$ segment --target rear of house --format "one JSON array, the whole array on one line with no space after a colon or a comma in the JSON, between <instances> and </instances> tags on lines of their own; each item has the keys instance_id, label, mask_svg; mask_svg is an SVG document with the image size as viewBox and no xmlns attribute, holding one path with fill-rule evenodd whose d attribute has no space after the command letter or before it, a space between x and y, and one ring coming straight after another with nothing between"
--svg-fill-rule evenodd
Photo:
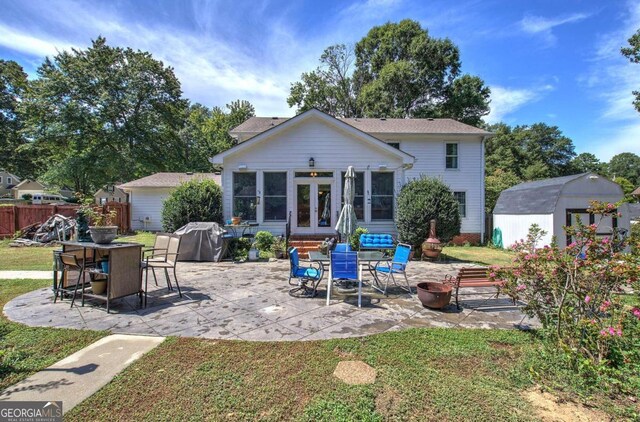
<instances>
[{"instance_id":1,"label":"rear of house","mask_svg":"<svg viewBox=\"0 0 640 422\"><path fill-rule=\"evenodd\" d=\"M348 166L353 166L356 172L355 206L358 223L373 232L397 233L394 222L396 197L405 182L423 175L439 178L450 187L459 201L462 220L460 241L480 242L484 231L484 141L492 133L449 119L338 119L313 109L292 118L251 118L230 132L238 141L238 145L212 158L213 164L222 166L223 208L225 220L235 216L259 223L261 230L268 230L277 235L284 234L288 223L292 235L328 236L335 234L335 226L341 208L344 174Z\"/></svg>"}]
</instances>

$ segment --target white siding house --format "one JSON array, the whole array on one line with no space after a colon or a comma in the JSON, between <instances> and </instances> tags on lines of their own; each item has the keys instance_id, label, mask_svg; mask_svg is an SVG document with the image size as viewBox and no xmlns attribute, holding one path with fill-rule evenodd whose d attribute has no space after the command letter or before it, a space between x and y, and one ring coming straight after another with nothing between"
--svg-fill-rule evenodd
<instances>
[{"instance_id":1,"label":"white siding house","mask_svg":"<svg viewBox=\"0 0 640 422\"><path fill-rule=\"evenodd\" d=\"M624 195L619 185L593 173L580 174L519 184L502 192L496 204L493 214L493 226L502 232L503 247L507 248L517 241L525 239L532 224L536 224L548 233L542 240L540 246L551 243L553 236L562 248L572 241L565 234L563 227L576 224L578 219L587 224L598 223L587 211L592 200L613 203L620 201ZM609 217L600 222L598 233L604 236L611 235L613 228L630 229L628 204L621 204L617 211L623 215L617 218Z\"/></svg>"},{"instance_id":2,"label":"white siding house","mask_svg":"<svg viewBox=\"0 0 640 422\"><path fill-rule=\"evenodd\" d=\"M220 175L211 173L158 173L117 186L129 195L129 201L131 204L131 230L162 231L161 215L163 203L166 198L174 188L185 182L194 178L210 178L220 185Z\"/></svg>"},{"instance_id":3,"label":"white siding house","mask_svg":"<svg viewBox=\"0 0 640 422\"><path fill-rule=\"evenodd\" d=\"M394 222L395 199L402 186L409 180L423 175L440 178L454 191L461 202L463 240L480 241L484 228L484 141L492 133L448 119L338 119L313 109L292 118L251 118L230 132L240 142L234 147L212 158L211 163L223 166L222 179L224 217L240 216L247 220L259 222L260 228L278 235L283 234L289 217L292 234L325 236L335 234L335 225L341 208L343 175L349 165L356 170L356 209L359 224L374 232L396 233Z\"/></svg>"}]
</instances>

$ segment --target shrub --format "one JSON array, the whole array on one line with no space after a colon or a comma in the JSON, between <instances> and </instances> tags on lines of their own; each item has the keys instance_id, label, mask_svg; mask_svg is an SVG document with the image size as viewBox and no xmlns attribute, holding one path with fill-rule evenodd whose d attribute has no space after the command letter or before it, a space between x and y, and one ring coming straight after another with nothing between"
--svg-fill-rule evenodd
<instances>
[{"instance_id":1,"label":"shrub","mask_svg":"<svg viewBox=\"0 0 640 422\"><path fill-rule=\"evenodd\" d=\"M364 234L369 233L369 229L362 227L357 227L353 234L350 236L349 240L350 246L351 246L353 250L358 251L360 248L360 241L359 241L361 234Z\"/></svg>"},{"instance_id":2,"label":"shrub","mask_svg":"<svg viewBox=\"0 0 640 422\"><path fill-rule=\"evenodd\" d=\"M254 244L257 249L262 252L270 251L271 248L275 241L273 234L267 231L258 231L255 236L255 240Z\"/></svg>"},{"instance_id":3,"label":"shrub","mask_svg":"<svg viewBox=\"0 0 640 422\"><path fill-rule=\"evenodd\" d=\"M460 218L458 204L450 189L439 179L424 177L415 179L404 185L398 196L397 201L396 223L400 241L411 245L418 250L423 241L427 239L429 230L430 220L435 219L437 236L444 243L449 241L460 232Z\"/></svg>"},{"instance_id":4,"label":"shrub","mask_svg":"<svg viewBox=\"0 0 640 422\"><path fill-rule=\"evenodd\" d=\"M634 223L636 224L631 224L630 236L631 240L631 247L632 253L637 254L635 255L640 255L640 247L636 246L640 243L640 223Z\"/></svg>"},{"instance_id":5,"label":"shrub","mask_svg":"<svg viewBox=\"0 0 640 422\"><path fill-rule=\"evenodd\" d=\"M32 200L33 196L34 195L30 194L26 193L28 194L23 194L22 197L23 200L28 201Z\"/></svg>"},{"instance_id":6,"label":"shrub","mask_svg":"<svg viewBox=\"0 0 640 422\"><path fill-rule=\"evenodd\" d=\"M207 179L196 179L184 183L172 191L168 197L164 200L162 211L162 224L165 231L172 232L190 222L222 222L222 193L220 188L213 180Z\"/></svg>"},{"instance_id":7,"label":"shrub","mask_svg":"<svg viewBox=\"0 0 640 422\"><path fill-rule=\"evenodd\" d=\"M512 247L516 252L514 263L508 268L491 267L491 278L505 280L506 284L501 290L514 299L525 302L523 309L526 314L537 317L543 325L543 333L547 340L566 356L573 370L590 379L595 379L599 376L617 380L610 384L622 390L640 388L640 352L637 346L640 335L640 310L625 302L619 292L630 289L638 280L639 275L638 257L624 252L630 240L615 233L610 237L601 237L597 235L599 225L603 218L614 213L615 205L593 202L589 212L599 216L598 224L564 227L573 242L561 250L556 243L539 249L536 245L546 233L536 226L532 226L526 240L517 243Z\"/></svg>"}]
</instances>

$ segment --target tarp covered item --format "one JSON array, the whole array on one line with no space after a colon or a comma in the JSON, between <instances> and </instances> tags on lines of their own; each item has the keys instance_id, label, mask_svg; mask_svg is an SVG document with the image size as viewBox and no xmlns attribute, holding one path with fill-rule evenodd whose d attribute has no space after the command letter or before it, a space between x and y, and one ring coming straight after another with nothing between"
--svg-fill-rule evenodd
<instances>
[{"instance_id":1,"label":"tarp covered item","mask_svg":"<svg viewBox=\"0 0 640 422\"><path fill-rule=\"evenodd\" d=\"M176 234L181 236L180 248L179 250L178 261L197 261L218 262L222 259L222 255L224 251L224 244L223 235L226 231L215 222L192 222L175 231Z\"/></svg>"}]
</instances>

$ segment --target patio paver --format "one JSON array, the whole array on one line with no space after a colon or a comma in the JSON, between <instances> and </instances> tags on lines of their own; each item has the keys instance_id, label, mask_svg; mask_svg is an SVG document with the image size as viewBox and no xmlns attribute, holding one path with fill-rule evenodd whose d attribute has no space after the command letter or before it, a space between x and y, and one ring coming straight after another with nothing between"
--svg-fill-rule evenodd
<instances>
[{"instance_id":1,"label":"patio paver","mask_svg":"<svg viewBox=\"0 0 640 422\"><path fill-rule=\"evenodd\" d=\"M423 308L416 297L410 298L402 289L391 289L389 297L385 297L368 288L363 291L363 308L356 307L356 295L345 296L333 295L331 305L325 306L326 282L321 283L317 298L299 299L288 296L288 261L243 263L179 263L178 275L184 298L179 298L176 292L167 292L164 277L159 274L159 287L150 279L148 308L140 308L136 297L114 301L112 314L107 314L102 303L87 300L85 307L69 308L70 301L66 299L53 304L51 289L41 289L19 296L5 305L4 312L9 319L29 325L86 329L105 329L117 333L272 341L307 340L353 337L416 327L454 327L500 329L536 327L537 323L528 319L505 298L495 299L485 295L464 295L460 311L453 304L441 311ZM412 262L407 271L412 285L425 280L441 281L446 274L455 274L459 268L469 264L455 263Z\"/></svg>"}]
</instances>

